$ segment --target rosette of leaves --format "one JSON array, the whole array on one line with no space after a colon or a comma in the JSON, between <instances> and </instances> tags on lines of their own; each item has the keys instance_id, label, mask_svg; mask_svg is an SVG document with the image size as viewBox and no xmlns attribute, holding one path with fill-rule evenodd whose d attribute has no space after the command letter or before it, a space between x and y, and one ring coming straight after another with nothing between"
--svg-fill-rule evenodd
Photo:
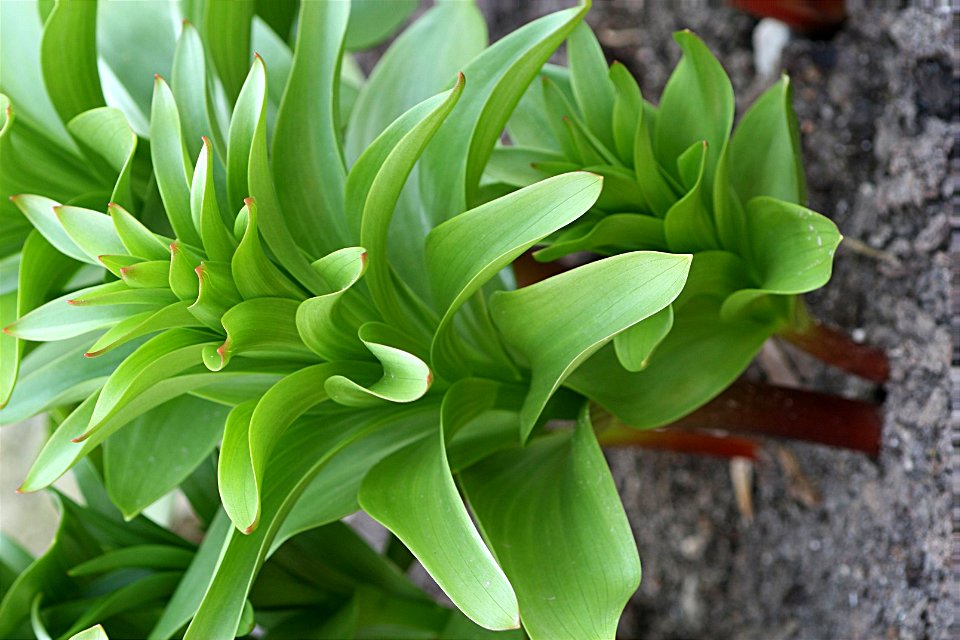
<instances>
[{"instance_id":1,"label":"rosette of leaves","mask_svg":"<svg viewBox=\"0 0 960 640\"><path fill-rule=\"evenodd\" d=\"M149 214L148 199L101 207L64 203L47 193L17 194L12 201L33 225L20 265L18 318L4 329L18 353L26 343L41 343L25 357L16 387L0 417L5 423L62 405L70 409L44 446L22 486L23 492L46 488L75 466L101 455L106 495L128 519L182 483L184 492L217 447L217 487L227 523L218 537L210 532L186 570L149 636L210 639L234 637L253 601L257 621L274 637L399 635L463 637L522 626L532 638L612 638L621 609L641 579L635 544L590 422L586 398L568 385L576 368L620 334L664 311L682 291L691 257L650 251L626 252L517 290L506 267L523 252L580 218L601 196L602 176L570 171L491 200L479 188L480 175L509 114L543 64L582 18L587 7L570 8L535 21L487 48L484 24L471 3L443 3L430 10L397 39L357 96L344 131L341 77L352 6L340 1L302 3L292 52L279 37L238 83L235 70L250 48L232 49L237 34L255 33L251 12L236 10L240 3L208 2L205 19L217 28L184 26L175 46L172 83L155 76L148 121L150 179L163 220ZM466 618L462 619L373 585L321 607L296 589L275 586L264 573L283 545L308 532L323 531L362 507L415 555ZM23 601L52 602L44 582L27 582L0 603L0 636L24 622ZM78 113L99 108L79 94L101 84L96 66L76 66L96 52L58 60L72 83ZM89 29L91 3L59 2L47 19L44 38L61 11L87 17L64 28ZM134 123L119 109L109 115L126 133L105 139L118 154ZM326 537L324 552L338 557L351 544ZM568 420L566 428L545 428L553 417ZM308 550L288 570L315 559ZM282 98L271 109L271 86Z\"/></svg>"},{"instance_id":2,"label":"rosette of leaves","mask_svg":"<svg viewBox=\"0 0 960 640\"><path fill-rule=\"evenodd\" d=\"M598 42L586 23L575 28L567 43L569 69L546 65L539 81L532 84L507 126L512 145L496 147L486 172L485 189L498 194L565 171L584 169L605 176L603 193L587 215L549 239L549 245L533 255L544 262L582 251L605 255L638 250L689 252L695 255L685 291L669 308L618 336L574 374L571 386L599 401L632 427L656 427L676 420L715 397L742 373L767 338L776 333L802 333L813 326L798 295L823 286L831 275L833 255L842 237L831 220L804 207L806 192L796 118L791 105L790 80L785 76L768 90L746 111L733 132L734 94L726 72L698 37L686 30L674 35L684 54L667 82L658 107L644 99L634 78L620 62L608 67Z\"/></svg>"}]
</instances>

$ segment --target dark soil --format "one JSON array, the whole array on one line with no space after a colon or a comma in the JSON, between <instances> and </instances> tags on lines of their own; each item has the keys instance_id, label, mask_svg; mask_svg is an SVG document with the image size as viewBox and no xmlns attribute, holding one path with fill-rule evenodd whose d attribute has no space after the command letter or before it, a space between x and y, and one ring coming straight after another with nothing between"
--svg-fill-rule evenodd
<instances>
[{"instance_id":1,"label":"dark soil","mask_svg":"<svg viewBox=\"0 0 960 640\"><path fill-rule=\"evenodd\" d=\"M795 102L803 134L811 207L833 218L848 241L838 253L833 281L807 300L814 315L888 351L892 374L884 390L840 374L786 347L787 368L806 386L858 398L885 398L883 448L879 459L811 445L769 441L752 471L753 520L736 505L730 462L655 452L612 452L609 457L629 513L644 563L644 582L623 616L622 638L714 638L801 639L948 638L957 600L950 564L952 482L949 395L951 353L948 242L952 207L958 202L948 170L958 164L957 55L949 8L875 9L848 1L849 20L833 38L814 41L795 34L782 53L783 69L793 77ZM634 70L646 96L658 96L679 53L670 36L673 30L688 27L703 37L731 74L741 110L776 78L757 78L751 39L758 20L728 8L708 8L700 2L637 2L597 2L589 17L610 59L619 59ZM569 2L482 1L495 38L528 20Z\"/></svg>"}]
</instances>

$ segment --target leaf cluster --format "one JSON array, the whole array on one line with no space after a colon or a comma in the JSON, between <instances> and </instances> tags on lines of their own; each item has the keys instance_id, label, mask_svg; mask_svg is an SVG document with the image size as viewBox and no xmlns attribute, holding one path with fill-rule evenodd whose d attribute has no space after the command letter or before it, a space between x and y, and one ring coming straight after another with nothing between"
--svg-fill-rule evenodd
<instances>
[{"instance_id":1,"label":"leaf cluster","mask_svg":"<svg viewBox=\"0 0 960 640\"><path fill-rule=\"evenodd\" d=\"M548 15L488 46L483 18L471 2L438 2L398 36L366 79L350 53L385 41L418 4L370 0L260 3L225 0L138 3L61 1L0 3L4 122L0 134L2 265L18 276L0 281L0 425L49 411L56 423L20 490L45 490L70 470L81 479L85 506L58 495L62 523L52 547L35 561L7 538L0 539L0 636L70 637L97 623L119 637L228 639L259 627L267 637L456 637L609 638L640 579L639 555L591 422L591 401L638 427L655 426L695 409L732 382L768 335L790 317L796 294L824 284L838 236L828 220L801 207L802 179L786 80L762 97L730 138L732 94L720 67L693 34L677 35L685 54L657 109L645 101L623 67L608 68L578 6ZM529 286L517 287L509 265L534 246L543 260L586 249L606 256ZM197 547L141 515L177 488L187 497L205 532ZM340 521L361 509L390 530L390 544L381 554ZM438 606L404 577L412 554L456 606ZM544 64L565 40L571 57L570 71ZM771 136L766 159L746 148L757 136ZM8 74L13 55L36 74ZM513 145L499 143L505 126Z\"/></svg>"}]
</instances>

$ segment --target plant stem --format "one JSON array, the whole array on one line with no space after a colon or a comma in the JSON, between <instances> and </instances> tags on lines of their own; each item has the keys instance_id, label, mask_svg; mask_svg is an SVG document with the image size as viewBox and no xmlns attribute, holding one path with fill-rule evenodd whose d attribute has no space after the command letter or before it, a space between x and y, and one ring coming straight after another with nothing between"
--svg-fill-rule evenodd
<instances>
[{"instance_id":1,"label":"plant stem","mask_svg":"<svg viewBox=\"0 0 960 640\"><path fill-rule=\"evenodd\" d=\"M604 430L598 434L598 440L602 447L635 447L728 458L746 458L754 460L757 458L758 445L755 441L745 438L714 433L692 429L679 429L669 428L650 430L639 430L620 424Z\"/></svg>"},{"instance_id":2,"label":"plant stem","mask_svg":"<svg viewBox=\"0 0 960 640\"><path fill-rule=\"evenodd\" d=\"M720 429L736 433L749 433L805 441L862 452L872 457L879 456L881 440L882 420L877 405L818 392L743 381L738 381L711 402L685 417L671 424L669 428Z\"/></svg>"},{"instance_id":3,"label":"plant stem","mask_svg":"<svg viewBox=\"0 0 960 640\"><path fill-rule=\"evenodd\" d=\"M889 374L889 365L885 354L877 348L855 342L846 334L810 318L801 327L789 327L778 333L781 337L795 346L826 363L863 378L881 384L887 381Z\"/></svg>"}]
</instances>

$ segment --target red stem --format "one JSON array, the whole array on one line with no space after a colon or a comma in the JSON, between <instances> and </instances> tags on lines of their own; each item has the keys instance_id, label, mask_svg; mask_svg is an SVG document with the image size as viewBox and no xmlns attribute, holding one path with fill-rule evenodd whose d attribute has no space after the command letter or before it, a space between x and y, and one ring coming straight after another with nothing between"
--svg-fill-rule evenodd
<instances>
[{"instance_id":1,"label":"red stem","mask_svg":"<svg viewBox=\"0 0 960 640\"><path fill-rule=\"evenodd\" d=\"M671 424L670 428L701 429L720 429L736 433L756 434L805 441L862 452L875 458L880 453L882 421L877 405L848 399L824 393L750 382L738 381L711 402L685 417Z\"/></svg>"},{"instance_id":2,"label":"red stem","mask_svg":"<svg viewBox=\"0 0 960 640\"><path fill-rule=\"evenodd\" d=\"M779 335L792 344L826 363L863 378L881 384L889 379L889 363L884 352L874 347L854 342L849 336L842 332L810 319L800 328L789 328L781 331Z\"/></svg>"},{"instance_id":3,"label":"red stem","mask_svg":"<svg viewBox=\"0 0 960 640\"><path fill-rule=\"evenodd\" d=\"M648 449L663 450L689 454L695 454L729 458L738 457L757 459L758 444L754 441L746 438L718 434L692 429L688 430L674 429L639 430L627 426L617 425L601 431L598 435L599 444L605 447L639 447Z\"/></svg>"},{"instance_id":4,"label":"red stem","mask_svg":"<svg viewBox=\"0 0 960 640\"><path fill-rule=\"evenodd\" d=\"M769 17L777 19L802 32L826 35L836 30L846 18L844 0L729 0L729 4L742 11L762 17Z\"/></svg>"}]
</instances>

